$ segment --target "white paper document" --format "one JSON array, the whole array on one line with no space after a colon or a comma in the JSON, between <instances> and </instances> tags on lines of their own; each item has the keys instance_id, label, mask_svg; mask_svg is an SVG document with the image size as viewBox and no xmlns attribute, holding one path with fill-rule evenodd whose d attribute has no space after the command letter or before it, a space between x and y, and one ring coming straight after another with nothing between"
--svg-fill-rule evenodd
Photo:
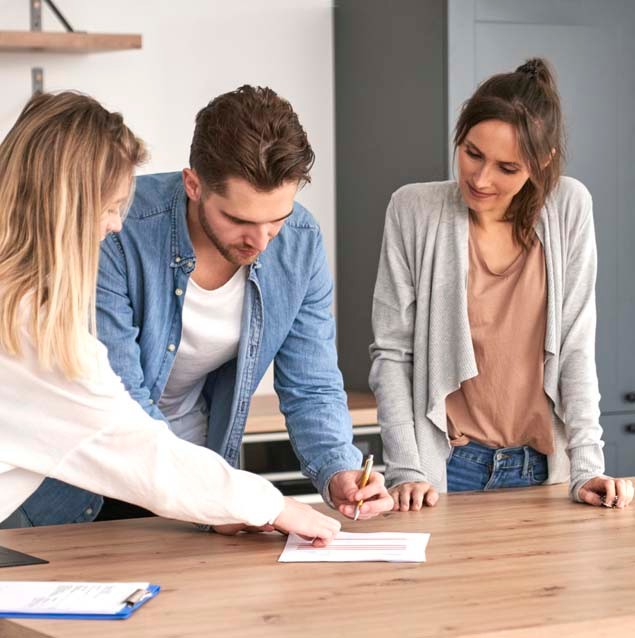
<instances>
[{"instance_id":1,"label":"white paper document","mask_svg":"<svg viewBox=\"0 0 635 638\"><path fill-rule=\"evenodd\" d=\"M400 533L394 532L356 533L340 532L328 546L323 548L315 547L308 541L295 534L290 534L283 552L279 558L279 562L372 562L376 561L391 562L426 562L425 550L430 537L429 533Z\"/></svg>"},{"instance_id":2,"label":"white paper document","mask_svg":"<svg viewBox=\"0 0 635 638\"><path fill-rule=\"evenodd\" d=\"M115 614L125 605L125 601L135 590L148 588L149 583L134 582L122 583L64 582L23 581L0 581L0 613L11 612L29 614L64 614L68 613L97 614Z\"/></svg>"}]
</instances>

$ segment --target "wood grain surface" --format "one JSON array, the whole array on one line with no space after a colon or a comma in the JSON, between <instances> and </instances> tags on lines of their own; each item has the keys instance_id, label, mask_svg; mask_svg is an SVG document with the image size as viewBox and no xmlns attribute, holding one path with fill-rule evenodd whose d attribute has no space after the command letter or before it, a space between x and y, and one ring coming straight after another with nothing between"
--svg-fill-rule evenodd
<instances>
[{"instance_id":1,"label":"wood grain surface","mask_svg":"<svg viewBox=\"0 0 635 638\"><path fill-rule=\"evenodd\" d=\"M0 638L28 638L27 629L52 637L152 636L185 638L216 635L246 637L354 637L447 636L513 638L577 636L612 637L635 636L635 508L613 510L570 503L563 485L518 490L442 495L437 506L417 513L391 513L370 521L344 521L343 529L350 531L426 531L432 534L427 553L428 562L421 564L352 563L277 564L285 539L277 534L228 537L204 533L189 525L159 518L4 531L0 532L0 544L50 559L50 564L1 570L0 579L32 580L149 581L160 584L163 591L127 621L86 621L12 620L0 628Z\"/></svg>"},{"instance_id":2,"label":"wood grain surface","mask_svg":"<svg viewBox=\"0 0 635 638\"><path fill-rule=\"evenodd\" d=\"M142 36L138 34L112 34L71 32L19 31L13 31L1 30L0 35L0 51L10 51L14 52L29 51L43 51L65 53L90 53L131 49L140 49L142 45Z\"/></svg>"},{"instance_id":3,"label":"wood grain surface","mask_svg":"<svg viewBox=\"0 0 635 638\"><path fill-rule=\"evenodd\" d=\"M279 409L278 396L274 395L257 395L252 398L245 430L246 433L254 433L277 432L286 430L285 419ZM377 418L376 402L372 393L354 392L347 393L349 411L351 415L353 426L377 425Z\"/></svg>"}]
</instances>

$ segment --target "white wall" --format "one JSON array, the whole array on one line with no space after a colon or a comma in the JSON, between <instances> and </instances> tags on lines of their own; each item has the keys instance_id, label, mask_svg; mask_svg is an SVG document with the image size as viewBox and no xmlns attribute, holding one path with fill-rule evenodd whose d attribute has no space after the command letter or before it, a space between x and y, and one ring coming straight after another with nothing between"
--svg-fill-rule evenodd
<instances>
[{"instance_id":1,"label":"white wall","mask_svg":"<svg viewBox=\"0 0 635 638\"><path fill-rule=\"evenodd\" d=\"M43 66L45 90L76 89L92 95L112 109L121 110L131 128L148 143L153 158L141 172L180 170L187 163L195 113L213 97L245 83L269 86L291 101L303 124L317 156L312 183L301 192L298 199L313 212L322 227L332 271L335 263L334 120L332 58L332 0L182 0L178 3L171 0L58 0L57 4L76 31L143 34L143 50L83 55L40 53L0 53L0 84L3 96L0 105L0 136L4 136L31 93L31 66ZM1 29L29 29L28 0L0 0ZM43 17L44 30L63 30L45 5ZM259 391L272 392L271 377L269 373Z\"/></svg>"}]
</instances>

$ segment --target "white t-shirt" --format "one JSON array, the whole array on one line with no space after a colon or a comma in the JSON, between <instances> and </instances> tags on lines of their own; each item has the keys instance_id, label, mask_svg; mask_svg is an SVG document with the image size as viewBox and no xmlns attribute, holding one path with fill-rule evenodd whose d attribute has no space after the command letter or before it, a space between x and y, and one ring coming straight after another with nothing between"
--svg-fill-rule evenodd
<instances>
[{"instance_id":1,"label":"white t-shirt","mask_svg":"<svg viewBox=\"0 0 635 638\"><path fill-rule=\"evenodd\" d=\"M207 408L201 393L208 374L236 356L240 339L241 321L247 273L247 267L241 267L223 286L214 290L205 290L190 278L182 312L182 332L180 344L165 388L157 406L170 422L171 430L181 438L200 445L205 445L207 432Z\"/></svg>"},{"instance_id":2,"label":"white t-shirt","mask_svg":"<svg viewBox=\"0 0 635 638\"><path fill-rule=\"evenodd\" d=\"M23 329L23 357L10 356L0 350L0 522L4 520L35 491L46 475L102 495L119 499L147 508L160 515L203 524L217 524L243 522L258 526L273 520L283 509L283 497L271 483L256 475L230 467L220 456L207 448L192 444L175 436L162 421L153 420L126 391L122 383L109 366L106 347L86 333L86 348L93 353L94 366L85 379L68 381L58 369L46 370L41 368L28 333Z\"/></svg>"}]
</instances>

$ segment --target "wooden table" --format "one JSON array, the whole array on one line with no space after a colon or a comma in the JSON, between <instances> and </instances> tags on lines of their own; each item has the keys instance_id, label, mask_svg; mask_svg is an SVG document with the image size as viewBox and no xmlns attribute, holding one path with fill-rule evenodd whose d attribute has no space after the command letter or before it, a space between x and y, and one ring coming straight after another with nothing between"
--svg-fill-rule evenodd
<instances>
[{"instance_id":1,"label":"wooden table","mask_svg":"<svg viewBox=\"0 0 635 638\"><path fill-rule=\"evenodd\" d=\"M0 626L0 638L138 636L186 638L208 636L320 638L446 636L532 638L574 636L612 637L635 636L635 507L620 511L569 503L564 485L483 493L442 495L437 507L417 513L391 513L371 521L343 524L346 531L426 531L432 533L425 564L277 564L285 540L277 535L243 535L233 538L203 533L189 525L157 518L20 530L0 531L0 544L47 558L51 564L0 570L0 579L114 580L151 581L163 586L160 594L127 621L4 621Z\"/></svg>"},{"instance_id":2,"label":"wooden table","mask_svg":"<svg viewBox=\"0 0 635 638\"><path fill-rule=\"evenodd\" d=\"M281 432L286 430L285 418L280 411L278 397L274 394L267 394L263 395L256 395L252 398L245 430L246 434L255 433ZM347 392L347 400L353 426L377 425L377 414L376 401L372 393L356 392Z\"/></svg>"}]
</instances>

